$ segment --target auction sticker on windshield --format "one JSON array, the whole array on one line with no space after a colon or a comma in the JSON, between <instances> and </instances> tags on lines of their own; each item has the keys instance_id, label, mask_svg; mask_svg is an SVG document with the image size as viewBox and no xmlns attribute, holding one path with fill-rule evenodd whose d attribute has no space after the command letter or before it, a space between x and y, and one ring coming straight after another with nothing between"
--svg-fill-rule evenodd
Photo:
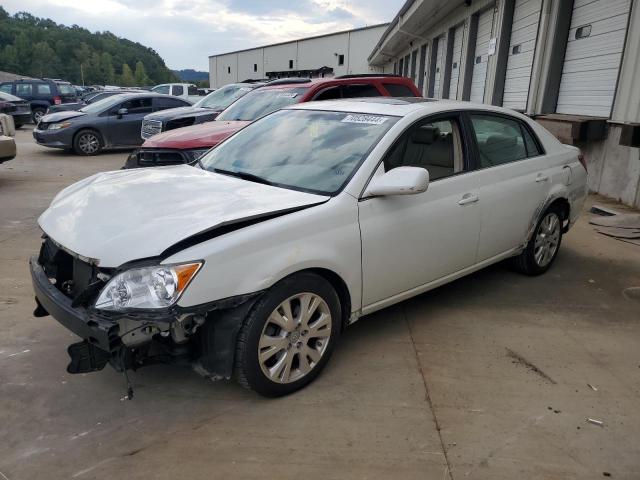
<instances>
[{"instance_id":1,"label":"auction sticker on windshield","mask_svg":"<svg viewBox=\"0 0 640 480\"><path fill-rule=\"evenodd\" d=\"M347 123L369 124L376 125L380 125L387 121L388 118L383 116L368 115L362 114L349 114L340 122Z\"/></svg>"}]
</instances>

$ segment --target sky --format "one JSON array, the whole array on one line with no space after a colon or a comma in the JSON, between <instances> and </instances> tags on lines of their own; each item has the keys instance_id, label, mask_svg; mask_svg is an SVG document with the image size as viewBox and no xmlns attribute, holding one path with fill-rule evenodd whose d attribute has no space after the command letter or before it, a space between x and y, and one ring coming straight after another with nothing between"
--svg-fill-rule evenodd
<instances>
[{"instance_id":1,"label":"sky","mask_svg":"<svg viewBox=\"0 0 640 480\"><path fill-rule=\"evenodd\" d=\"M208 71L208 56L236 50L391 21L405 0L33 0L2 0L1 5L11 14L24 10L38 17L44 17L65 25L75 24L93 31L110 31L118 36L138 42L157 51L171 69L192 68L203 71Z\"/></svg>"}]
</instances>

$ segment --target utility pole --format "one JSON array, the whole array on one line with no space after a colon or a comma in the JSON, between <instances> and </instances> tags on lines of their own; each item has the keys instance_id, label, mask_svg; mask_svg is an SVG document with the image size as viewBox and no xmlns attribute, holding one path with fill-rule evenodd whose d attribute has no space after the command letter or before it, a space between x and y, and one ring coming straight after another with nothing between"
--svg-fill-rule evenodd
<instances>
[{"instance_id":1,"label":"utility pole","mask_svg":"<svg viewBox=\"0 0 640 480\"><path fill-rule=\"evenodd\" d=\"M81 72L82 87L83 86L85 86L84 79L83 69L83 65L82 62L80 66Z\"/></svg>"}]
</instances>

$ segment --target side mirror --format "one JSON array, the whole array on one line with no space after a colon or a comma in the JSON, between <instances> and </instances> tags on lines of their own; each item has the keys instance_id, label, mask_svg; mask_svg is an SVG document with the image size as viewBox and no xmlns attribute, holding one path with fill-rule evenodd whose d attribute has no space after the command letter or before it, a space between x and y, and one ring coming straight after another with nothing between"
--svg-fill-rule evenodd
<instances>
[{"instance_id":1,"label":"side mirror","mask_svg":"<svg viewBox=\"0 0 640 480\"><path fill-rule=\"evenodd\" d=\"M123 118L121 117L128 114L128 109L126 108L120 108L117 112L117 117L119 118Z\"/></svg>"},{"instance_id":2,"label":"side mirror","mask_svg":"<svg viewBox=\"0 0 640 480\"><path fill-rule=\"evenodd\" d=\"M421 193L427 190L429 182L429 174L426 169L417 167L398 167L372 179L365 193L365 196L378 196L407 195Z\"/></svg>"}]
</instances>

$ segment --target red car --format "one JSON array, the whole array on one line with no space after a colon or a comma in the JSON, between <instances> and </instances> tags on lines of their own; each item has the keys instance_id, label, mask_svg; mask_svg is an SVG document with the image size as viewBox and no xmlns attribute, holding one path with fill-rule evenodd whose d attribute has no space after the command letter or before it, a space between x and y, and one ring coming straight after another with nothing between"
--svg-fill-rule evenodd
<instances>
[{"instance_id":1,"label":"red car","mask_svg":"<svg viewBox=\"0 0 640 480\"><path fill-rule=\"evenodd\" d=\"M312 101L378 96L399 97L418 97L422 95L411 79L390 75L351 75L332 78L306 79L301 78L276 80L245 95L230 106L213 121L193 126L176 129L155 135L144 142L140 149L130 155L123 168L133 168L190 163L195 161L208 150L257 119L291 104Z\"/></svg>"}]
</instances>

